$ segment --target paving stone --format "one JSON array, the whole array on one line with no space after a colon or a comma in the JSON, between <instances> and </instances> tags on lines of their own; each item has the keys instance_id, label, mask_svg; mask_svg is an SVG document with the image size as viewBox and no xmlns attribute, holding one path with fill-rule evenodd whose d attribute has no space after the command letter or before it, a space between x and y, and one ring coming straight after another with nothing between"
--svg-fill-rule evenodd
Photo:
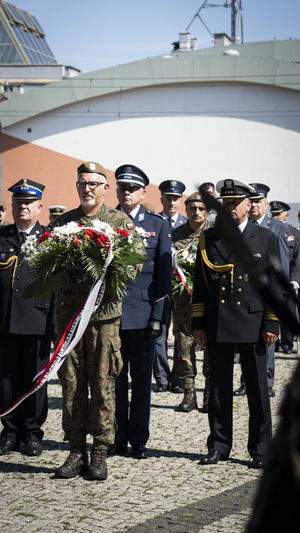
<instances>
[{"instance_id":1,"label":"paving stone","mask_svg":"<svg viewBox=\"0 0 300 533\"><path fill-rule=\"evenodd\" d=\"M141 461L132 459L130 454L124 457L111 457L107 459L109 475L105 482L91 481L81 476L68 480L55 479L54 469L65 461L69 450L68 444L64 442L61 426L61 389L57 378L51 380L48 387L49 411L44 428L44 453L39 458L30 458L25 455L25 447L21 445L20 450L0 458L0 523L1 533L33 533L37 532L58 533L62 532L113 533L129 531L133 533L174 532L237 533L245 530L256 488L263 472L250 468L251 460L247 452L248 410L246 397L234 397L233 406L234 442L230 460L211 466L198 465L201 455L207 453L208 419L201 409L188 413L176 412L174 408L181 400L183 396L170 393L152 394L150 437L148 444L150 459ZM274 430L278 420L277 410L283 389L298 361L295 352L291 355L276 354L275 398L271 402ZM203 351L197 351L198 375L196 381L198 404L202 405L204 381L201 371L202 367ZM234 389L239 387L240 365L234 365ZM89 437L89 450L93 440Z\"/></svg>"}]
</instances>

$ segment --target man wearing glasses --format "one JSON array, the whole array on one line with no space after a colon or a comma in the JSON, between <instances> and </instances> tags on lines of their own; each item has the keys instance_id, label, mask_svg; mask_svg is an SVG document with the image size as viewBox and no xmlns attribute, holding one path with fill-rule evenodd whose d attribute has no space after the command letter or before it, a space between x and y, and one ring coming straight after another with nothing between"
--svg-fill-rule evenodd
<instances>
[{"instance_id":1,"label":"man wearing glasses","mask_svg":"<svg viewBox=\"0 0 300 533\"><path fill-rule=\"evenodd\" d=\"M102 480L107 478L106 453L107 447L114 443L115 429L115 381L122 368L119 331L121 315L121 300L113 301L105 294L101 306L93 313L83 336L77 345L68 355L58 374L62 386L63 402L63 417L62 424L65 434L64 439L70 443L70 454L65 462L54 472L57 478L71 478L88 469L88 479ZM98 219L110 224L114 229L123 228L130 233L135 231L133 224L124 213L104 205L104 196L109 188L105 170L99 163L89 161L80 165L77 170L77 189L80 201L80 206L58 217L54 226L61 226L73 221L85 225L89 220ZM78 283L74 278L74 283L70 283L68 289L61 291L57 307L57 328L60 339L71 319L83 303L90 288L90 283ZM93 435L93 446L89 466L86 444L86 434ZM91 399L88 398L88 383L91 391Z\"/></svg>"}]
</instances>

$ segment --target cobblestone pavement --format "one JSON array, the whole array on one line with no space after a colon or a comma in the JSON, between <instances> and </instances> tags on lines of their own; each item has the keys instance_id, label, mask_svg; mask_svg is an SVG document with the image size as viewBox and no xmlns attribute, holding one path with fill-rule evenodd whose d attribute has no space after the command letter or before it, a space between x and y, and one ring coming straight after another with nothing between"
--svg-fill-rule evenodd
<instances>
[{"instance_id":1,"label":"cobblestone pavement","mask_svg":"<svg viewBox=\"0 0 300 533\"><path fill-rule=\"evenodd\" d=\"M262 471L250 468L250 458L247 452L248 418L247 401L245 397L234 398L234 446L229 460L215 465L204 467L198 464L201 455L206 453L206 440L208 433L207 415L202 413L200 409L187 414L174 411L174 407L183 397L170 393L152 394L150 438L148 445L150 456L147 460L134 460L129 453L126 457L113 457L108 459L109 478L104 482L90 481L80 476L70 480L62 480L54 478L54 468L63 463L68 453L68 445L62 441L63 435L61 428L61 392L58 380L53 379L48 386L49 402L49 414L45 424L44 451L40 457L32 459L23 454L26 449L21 445L20 450L0 458L0 523L1 533L33 533L38 531L50 533L67 532L110 532L129 531L133 533L173 531L177 533L199 532L204 533L213 532L232 533L244 531L251 509L253 496ZM285 384L289 379L298 360L295 349L293 354L285 355L281 352L276 354L275 398L271 400L274 429L276 425L278 404ZM203 351L197 351L198 376L196 384L199 407L202 403L204 380L201 372ZM234 388L239 386L240 366L235 364Z\"/></svg>"}]
</instances>

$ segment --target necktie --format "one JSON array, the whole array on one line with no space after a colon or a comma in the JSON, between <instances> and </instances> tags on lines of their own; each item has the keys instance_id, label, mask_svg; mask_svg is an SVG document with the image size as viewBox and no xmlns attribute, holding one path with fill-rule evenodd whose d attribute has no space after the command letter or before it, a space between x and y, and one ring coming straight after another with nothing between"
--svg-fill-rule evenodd
<instances>
[{"instance_id":1,"label":"necktie","mask_svg":"<svg viewBox=\"0 0 300 533\"><path fill-rule=\"evenodd\" d=\"M173 221L172 217L170 217L169 216L168 221L169 219L170 231L172 235L173 225Z\"/></svg>"},{"instance_id":2,"label":"necktie","mask_svg":"<svg viewBox=\"0 0 300 533\"><path fill-rule=\"evenodd\" d=\"M255 220L254 220L251 222L255 225L259 225L257 221Z\"/></svg>"},{"instance_id":3,"label":"necktie","mask_svg":"<svg viewBox=\"0 0 300 533\"><path fill-rule=\"evenodd\" d=\"M20 233L19 231L20 241L21 239L21 244L22 244L26 241L27 237L28 236L26 232L22 231Z\"/></svg>"}]
</instances>

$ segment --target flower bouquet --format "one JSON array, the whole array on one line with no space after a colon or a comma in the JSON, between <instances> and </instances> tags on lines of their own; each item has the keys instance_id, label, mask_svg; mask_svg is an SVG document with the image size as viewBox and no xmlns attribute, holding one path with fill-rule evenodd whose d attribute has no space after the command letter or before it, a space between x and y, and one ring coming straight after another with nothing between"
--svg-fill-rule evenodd
<instances>
[{"instance_id":1,"label":"flower bouquet","mask_svg":"<svg viewBox=\"0 0 300 533\"><path fill-rule=\"evenodd\" d=\"M63 226L54 228L52 232L45 232L38 240L35 235L29 236L22 246L22 250L32 270L32 282L23 293L23 297L28 298L36 297L43 302L51 297L52 293L67 288L70 283L79 283L86 282L92 285L105 273L107 277L105 292L113 299L119 299L127 292L127 283L135 278L134 265L141 264L148 260L142 255L144 247L140 236L143 237L144 229L136 228L136 235L122 228L115 230L108 224L99 220L93 220L85 226L75 222L70 222Z\"/></svg>"},{"instance_id":2,"label":"flower bouquet","mask_svg":"<svg viewBox=\"0 0 300 533\"><path fill-rule=\"evenodd\" d=\"M172 256L173 265L172 282L172 298L174 299L184 294L189 294L192 300L192 294L194 273L196 258L198 241L196 242L193 240L186 248L180 249L175 251Z\"/></svg>"}]
</instances>

